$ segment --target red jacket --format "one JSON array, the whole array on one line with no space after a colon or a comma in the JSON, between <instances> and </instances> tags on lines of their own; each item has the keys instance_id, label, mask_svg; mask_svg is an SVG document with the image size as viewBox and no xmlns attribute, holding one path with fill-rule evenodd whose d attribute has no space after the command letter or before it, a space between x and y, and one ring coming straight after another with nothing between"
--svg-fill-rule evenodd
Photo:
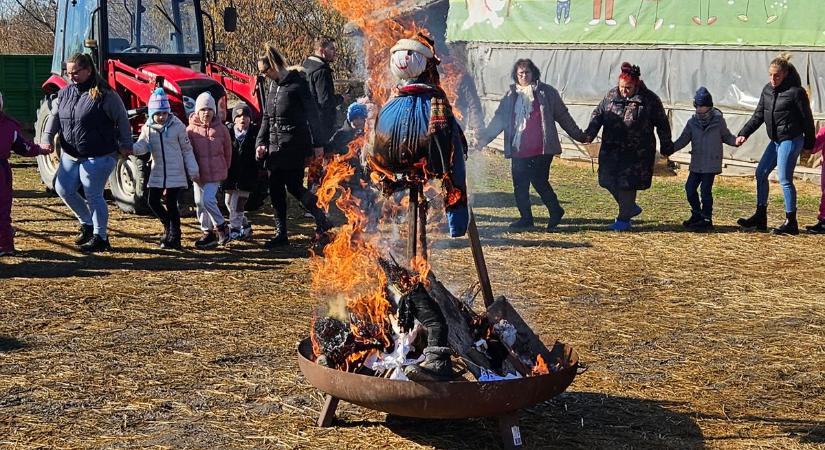
<instances>
[{"instance_id":1,"label":"red jacket","mask_svg":"<svg viewBox=\"0 0 825 450\"><path fill-rule=\"evenodd\" d=\"M196 113L191 113L189 120L188 133L198 165L200 177L199 184L224 181L227 177L228 169L231 165L232 149L231 138L226 127L220 123L217 117L213 117L212 122L207 125L200 121Z\"/></svg>"}]
</instances>

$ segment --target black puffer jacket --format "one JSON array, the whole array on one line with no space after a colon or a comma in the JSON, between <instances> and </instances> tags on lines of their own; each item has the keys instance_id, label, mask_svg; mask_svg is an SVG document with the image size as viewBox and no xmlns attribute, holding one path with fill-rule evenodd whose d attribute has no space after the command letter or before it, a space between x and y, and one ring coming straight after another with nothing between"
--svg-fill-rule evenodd
<instances>
[{"instance_id":1,"label":"black puffer jacket","mask_svg":"<svg viewBox=\"0 0 825 450\"><path fill-rule=\"evenodd\" d=\"M260 130L257 137L256 146L266 146L268 151L267 168L291 170L299 169L305 167L305 160L311 153L313 147L322 147L325 142L321 139L320 126L317 107L310 93L308 85L300 69L290 69L283 79L276 83L272 83L268 92Z\"/></svg>"},{"instance_id":2,"label":"black puffer jacket","mask_svg":"<svg viewBox=\"0 0 825 450\"><path fill-rule=\"evenodd\" d=\"M258 126L251 124L243 140L238 140L236 134L234 124L230 123L227 126L232 142L232 156L227 178L222 183L223 190L231 190L254 191L257 185L258 167L255 154L256 142L256 138L259 132Z\"/></svg>"},{"instance_id":3,"label":"black puffer jacket","mask_svg":"<svg viewBox=\"0 0 825 450\"><path fill-rule=\"evenodd\" d=\"M321 137L326 143L331 137L337 128L336 113L338 106L342 104L343 100L342 95L336 95L334 91L333 70L326 61L316 56L310 56L303 63L303 65L309 85L310 92L315 100L319 111L319 115L321 123Z\"/></svg>"},{"instance_id":4,"label":"black puffer jacket","mask_svg":"<svg viewBox=\"0 0 825 450\"><path fill-rule=\"evenodd\" d=\"M771 140L776 142L794 139L804 134L803 149L812 149L815 141L815 126L809 100L806 91L802 88L800 77L794 68L781 84L774 89L769 82L763 89L758 105L751 118L744 126L738 134L747 138L765 122L768 136Z\"/></svg>"}]
</instances>

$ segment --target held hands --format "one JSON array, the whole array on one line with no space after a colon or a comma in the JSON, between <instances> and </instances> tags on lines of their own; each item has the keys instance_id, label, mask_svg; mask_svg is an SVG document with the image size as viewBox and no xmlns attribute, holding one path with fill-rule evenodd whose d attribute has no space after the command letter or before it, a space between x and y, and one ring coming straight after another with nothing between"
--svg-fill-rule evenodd
<instances>
[{"instance_id":1,"label":"held hands","mask_svg":"<svg viewBox=\"0 0 825 450\"><path fill-rule=\"evenodd\" d=\"M743 136L737 136L735 142L736 146L738 147L745 143L747 141L747 137Z\"/></svg>"},{"instance_id":2,"label":"held hands","mask_svg":"<svg viewBox=\"0 0 825 450\"><path fill-rule=\"evenodd\" d=\"M200 182L200 178L199 174L195 174L195 175L190 176L191 180L195 183L199 183Z\"/></svg>"},{"instance_id":3,"label":"held hands","mask_svg":"<svg viewBox=\"0 0 825 450\"><path fill-rule=\"evenodd\" d=\"M266 154L266 146L261 145L256 148L256 159L259 160L263 160Z\"/></svg>"},{"instance_id":4,"label":"held hands","mask_svg":"<svg viewBox=\"0 0 825 450\"><path fill-rule=\"evenodd\" d=\"M41 144L40 146L42 155L47 155L53 153L54 149L52 144Z\"/></svg>"}]
</instances>

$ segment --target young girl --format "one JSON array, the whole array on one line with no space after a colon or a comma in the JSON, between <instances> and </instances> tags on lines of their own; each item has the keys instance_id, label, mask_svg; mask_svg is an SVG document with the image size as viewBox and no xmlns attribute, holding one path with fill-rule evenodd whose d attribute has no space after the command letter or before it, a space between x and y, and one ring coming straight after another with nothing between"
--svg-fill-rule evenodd
<instances>
[{"instance_id":1,"label":"young girl","mask_svg":"<svg viewBox=\"0 0 825 450\"><path fill-rule=\"evenodd\" d=\"M195 247L201 249L212 248L226 243L229 239L229 229L218 206L216 196L220 182L226 179L231 162L232 149L230 136L226 127L221 124L216 114L215 100L207 91L197 97L194 111L189 118L188 133L199 168L199 180L194 183L194 196L197 214L203 234L201 238L195 242Z\"/></svg>"},{"instance_id":2,"label":"young girl","mask_svg":"<svg viewBox=\"0 0 825 450\"><path fill-rule=\"evenodd\" d=\"M690 172L685 187L688 201L691 207L691 217L682 223L689 229L703 230L712 228L712 216L713 206L712 187L716 175L722 172L723 143L736 146L736 138L729 130L721 112L713 106L712 96L705 87L700 87L695 94L694 101L696 112L688 121L681 135L674 143L674 151L682 150L689 142L691 146L691 153ZM697 192L698 188L701 192L701 200Z\"/></svg>"},{"instance_id":3,"label":"young girl","mask_svg":"<svg viewBox=\"0 0 825 450\"><path fill-rule=\"evenodd\" d=\"M0 257L11 256L15 253L13 238L14 233L11 224L12 188L12 173L8 160L12 151L22 156L48 155L51 151L45 150L23 137L19 123L3 113L3 96L0 92Z\"/></svg>"},{"instance_id":4,"label":"young girl","mask_svg":"<svg viewBox=\"0 0 825 450\"><path fill-rule=\"evenodd\" d=\"M811 225L805 227L808 232L816 234L825 234L825 127L820 128L816 136L813 150L813 154L819 152L823 152L823 159L821 163L822 170L821 179L821 185L822 193L817 224Z\"/></svg>"},{"instance_id":5,"label":"young girl","mask_svg":"<svg viewBox=\"0 0 825 450\"><path fill-rule=\"evenodd\" d=\"M160 248L181 249L181 239L180 216L178 201L180 193L188 187L187 174L195 182L199 182L199 167L195 158L185 125L176 117L172 115L169 100L162 88L157 88L152 94L148 103L149 118L142 130L133 150L135 155L141 155L152 152L152 167L148 185L148 205L164 226L164 230L160 243ZM161 204L166 190L165 205Z\"/></svg>"},{"instance_id":6,"label":"young girl","mask_svg":"<svg viewBox=\"0 0 825 450\"><path fill-rule=\"evenodd\" d=\"M222 184L225 195L225 203L229 212L230 234L230 239L249 240L252 235L252 228L245 215L245 206L250 194L257 187L258 169L255 152L255 142L259 129L251 123L251 111L246 103L240 102L233 107L231 111L232 122L227 124L232 142L232 159L227 178Z\"/></svg>"}]
</instances>

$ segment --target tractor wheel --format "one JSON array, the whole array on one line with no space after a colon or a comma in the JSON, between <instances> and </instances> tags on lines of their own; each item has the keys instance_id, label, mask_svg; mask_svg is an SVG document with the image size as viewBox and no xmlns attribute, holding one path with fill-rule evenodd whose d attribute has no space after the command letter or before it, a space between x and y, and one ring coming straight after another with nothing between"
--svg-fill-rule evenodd
<instances>
[{"instance_id":1,"label":"tractor wheel","mask_svg":"<svg viewBox=\"0 0 825 450\"><path fill-rule=\"evenodd\" d=\"M54 192L54 185L55 177L60 161L61 150L58 137L56 135L53 143L54 152L49 155L43 155L37 156L37 164L40 177L48 192ZM42 138L51 107L52 98L44 98L41 102L40 106L38 110L35 125L35 141L38 143L42 142Z\"/></svg>"},{"instance_id":2,"label":"tractor wheel","mask_svg":"<svg viewBox=\"0 0 825 450\"><path fill-rule=\"evenodd\" d=\"M109 186L112 197L119 208L125 212L137 214L149 214L150 211L146 202L146 184L149 174L149 163L143 159L133 156L124 157L120 156L114 169L109 178Z\"/></svg>"}]
</instances>

